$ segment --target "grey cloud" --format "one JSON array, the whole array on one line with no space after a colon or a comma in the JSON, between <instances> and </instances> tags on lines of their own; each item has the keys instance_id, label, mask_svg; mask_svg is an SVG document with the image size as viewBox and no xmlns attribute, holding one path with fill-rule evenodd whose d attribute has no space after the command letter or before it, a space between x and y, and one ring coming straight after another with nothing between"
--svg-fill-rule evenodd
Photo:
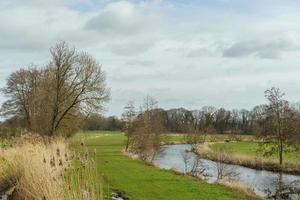
<instances>
[{"instance_id":1,"label":"grey cloud","mask_svg":"<svg viewBox=\"0 0 300 200\"><path fill-rule=\"evenodd\" d=\"M209 56L213 56L213 52L212 52L209 50L205 48L199 48L197 49L191 50L187 55L187 57L198 57Z\"/></svg>"},{"instance_id":2,"label":"grey cloud","mask_svg":"<svg viewBox=\"0 0 300 200\"><path fill-rule=\"evenodd\" d=\"M289 41L280 39L282 40L276 39L278 40L265 41L261 41L257 40L249 41L238 42L234 44L228 48L223 49L223 56L226 57L244 57L253 56L261 58L266 58L273 59L280 58L281 52L289 50L293 47L292 46Z\"/></svg>"},{"instance_id":3,"label":"grey cloud","mask_svg":"<svg viewBox=\"0 0 300 200\"><path fill-rule=\"evenodd\" d=\"M150 66L154 65L154 62L149 60L140 60L134 59L136 60L130 60L126 62L127 65L136 66Z\"/></svg>"},{"instance_id":4,"label":"grey cloud","mask_svg":"<svg viewBox=\"0 0 300 200\"><path fill-rule=\"evenodd\" d=\"M149 42L130 42L132 43L119 44L115 44L109 45L109 50L110 48L111 52L117 55L124 56L133 56L144 53L145 52L149 50L154 44Z\"/></svg>"},{"instance_id":5,"label":"grey cloud","mask_svg":"<svg viewBox=\"0 0 300 200\"><path fill-rule=\"evenodd\" d=\"M112 77L111 76L111 80L122 83L122 82L133 83L137 83L142 82L145 84L146 82L150 83L153 81L157 82L158 83L159 81L163 82L163 80L166 76L166 74L157 72L147 73L139 72L141 73L134 73L128 74L128 72L126 76L126 74L122 74L116 75Z\"/></svg>"},{"instance_id":6,"label":"grey cloud","mask_svg":"<svg viewBox=\"0 0 300 200\"><path fill-rule=\"evenodd\" d=\"M156 25L159 20L158 16L139 6L129 2L122 1L109 4L107 7L101 10L99 14L88 21L85 26L86 29L95 30L95 31L112 33L116 34L120 34L129 36L131 35L135 35L146 30L150 31L152 27Z\"/></svg>"}]
</instances>

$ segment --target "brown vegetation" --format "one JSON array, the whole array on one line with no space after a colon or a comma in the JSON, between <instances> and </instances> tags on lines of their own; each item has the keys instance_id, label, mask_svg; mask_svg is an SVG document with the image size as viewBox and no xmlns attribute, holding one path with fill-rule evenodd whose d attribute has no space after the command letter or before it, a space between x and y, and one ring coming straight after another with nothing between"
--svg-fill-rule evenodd
<instances>
[{"instance_id":1,"label":"brown vegetation","mask_svg":"<svg viewBox=\"0 0 300 200\"><path fill-rule=\"evenodd\" d=\"M218 182L217 183L221 185L226 186L226 187L234 189L234 190L245 194L251 198L251 199L262 200L263 198L258 197L253 190L242 185L238 182L229 182L225 180L218 180Z\"/></svg>"},{"instance_id":2,"label":"brown vegetation","mask_svg":"<svg viewBox=\"0 0 300 200\"><path fill-rule=\"evenodd\" d=\"M62 176L64 172L69 166L69 162L67 158L69 154L66 143L61 140L55 140L50 143L45 142L42 138L34 136L28 143L28 135L24 141L20 140L13 148L9 148L1 152L2 157L10 164L11 175L14 175L15 187L14 198L27 200L36 199L43 199L56 200L63 199L64 194L63 187L63 181Z\"/></svg>"},{"instance_id":3,"label":"brown vegetation","mask_svg":"<svg viewBox=\"0 0 300 200\"><path fill-rule=\"evenodd\" d=\"M141 111L136 115L133 106L128 107L125 111L123 116L124 116L126 126L125 128L127 139L126 146L126 150L128 150L135 154L137 154L142 161L152 162L155 156L160 149L160 146L162 138L161 136L164 131L162 116L160 111L157 106L157 102L151 97L147 96L144 101L144 103L141 107Z\"/></svg>"},{"instance_id":4,"label":"brown vegetation","mask_svg":"<svg viewBox=\"0 0 300 200\"><path fill-rule=\"evenodd\" d=\"M27 134L15 140L12 147L0 150L1 155L0 160L0 194L12 188L13 188L12 198L16 200L29 200L36 199L59 200L84 200L88 197L99 200L103 199L103 195L101 181L94 182L95 177L102 178L97 172L92 156L82 144L82 152L75 156L68 149L68 145L63 138L43 138L37 135Z\"/></svg>"}]
</instances>

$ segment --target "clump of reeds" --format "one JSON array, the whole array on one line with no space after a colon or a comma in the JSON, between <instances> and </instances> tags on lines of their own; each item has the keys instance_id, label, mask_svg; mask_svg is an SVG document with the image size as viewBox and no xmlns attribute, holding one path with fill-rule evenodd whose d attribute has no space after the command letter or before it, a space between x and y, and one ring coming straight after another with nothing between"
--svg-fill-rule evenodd
<instances>
[{"instance_id":1,"label":"clump of reeds","mask_svg":"<svg viewBox=\"0 0 300 200\"><path fill-rule=\"evenodd\" d=\"M89 199L101 200L104 198L103 191L102 180L102 176L98 173L95 160L97 154L96 149L89 150L85 143L83 139L81 139L80 144L80 149L78 153L73 155L73 166L67 172L65 176L66 195L66 199L71 200L75 199L78 200L91 200Z\"/></svg>"},{"instance_id":2,"label":"clump of reeds","mask_svg":"<svg viewBox=\"0 0 300 200\"><path fill-rule=\"evenodd\" d=\"M32 142L21 142L17 145L2 152L3 157L10 163L11 168L14 173L14 179L16 180L15 187L15 198L25 200L41 199L54 200L59 200L64 199L63 180L62 176L64 172L68 167L69 163L67 159L63 158L61 155L68 154L67 144L65 143L63 139L53 139L52 142L46 143L41 139L40 141L36 140L37 136ZM60 155L56 153L59 149Z\"/></svg>"},{"instance_id":3,"label":"clump of reeds","mask_svg":"<svg viewBox=\"0 0 300 200\"><path fill-rule=\"evenodd\" d=\"M82 139L79 153L69 153L67 142L62 138L40 138L40 136L30 134L14 141L14 146L7 149L1 150L0 165L0 194L4 190L14 187L14 199L29 200L91 200L103 200L102 181L102 177L97 171L95 159L97 154L96 149L89 151Z\"/></svg>"}]
</instances>

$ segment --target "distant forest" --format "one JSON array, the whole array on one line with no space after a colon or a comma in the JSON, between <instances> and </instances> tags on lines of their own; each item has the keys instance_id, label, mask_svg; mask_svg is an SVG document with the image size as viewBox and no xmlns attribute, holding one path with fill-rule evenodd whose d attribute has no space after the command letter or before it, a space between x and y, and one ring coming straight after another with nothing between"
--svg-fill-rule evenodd
<instances>
[{"instance_id":1,"label":"distant forest","mask_svg":"<svg viewBox=\"0 0 300 200\"><path fill-rule=\"evenodd\" d=\"M156 110L163 116L163 121L165 132L180 133L189 133L198 130L198 132L205 132L208 134L259 134L264 131L264 127L265 117L266 105L260 105L254 107L251 111L244 109L239 110L235 109L231 110L227 110L223 108L217 108L209 106L204 107L200 110L189 110L181 108L165 110L160 108ZM83 130L100 130L115 131L119 130L122 131L124 123L122 119L115 116L105 117L103 115L95 114L91 114L85 121L83 128ZM21 119L16 118L12 118L2 122L2 126L9 127L22 127L24 124ZM300 106L296 104L292 107L297 110L300 110Z\"/></svg>"},{"instance_id":2,"label":"distant forest","mask_svg":"<svg viewBox=\"0 0 300 200\"><path fill-rule=\"evenodd\" d=\"M205 132L208 134L246 134L259 134L264 131L266 118L265 119L266 105L260 105L254 107L251 111L244 109L239 109L227 110L223 108L217 108L209 106L204 107L200 110L189 110L181 108L167 110L161 109L157 109L157 112L160 112L163 118L163 122L166 132L179 133L188 133L197 130L200 132ZM87 119L84 130L122 130L123 124L123 120L116 117L110 117L106 118L99 115L92 115ZM293 108L299 111L299 104L294 104Z\"/></svg>"}]
</instances>

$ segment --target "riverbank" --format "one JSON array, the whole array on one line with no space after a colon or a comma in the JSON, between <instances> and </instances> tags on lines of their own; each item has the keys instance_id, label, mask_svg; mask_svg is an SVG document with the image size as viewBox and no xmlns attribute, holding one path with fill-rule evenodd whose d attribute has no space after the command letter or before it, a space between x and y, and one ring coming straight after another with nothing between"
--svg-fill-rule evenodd
<instances>
[{"instance_id":1,"label":"riverbank","mask_svg":"<svg viewBox=\"0 0 300 200\"><path fill-rule=\"evenodd\" d=\"M75 136L74 140L78 140L84 136L86 145L91 152L96 151L97 153L96 157L97 169L103 174L105 181L104 189L109 190L116 189L122 193L131 200L148 200L167 199L180 200L185 199L226 200L237 199L241 200L246 199L253 199L245 194L224 186L209 184L196 178L185 175L179 174L173 171L167 170L162 170L155 167L147 165L140 161L131 159L124 155L121 152L124 147L125 136L120 133L104 132L97 132L95 133L80 133ZM74 146L75 150L80 147Z\"/></svg>"},{"instance_id":2,"label":"riverbank","mask_svg":"<svg viewBox=\"0 0 300 200\"><path fill-rule=\"evenodd\" d=\"M292 162L286 162L282 164L284 165L279 165L277 161L257 156L253 156L253 154L247 155L245 152L244 154L232 153L230 151L226 151L226 145L230 145L232 144L237 145L237 143L217 143L205 142L207 143L197 145L197 146L191 150L202 158L207 159L214 161L217 161L221 159L223 163L230 164L238 165L255 169L260 170L264 170L276 172L280 172L290 174L296 175L300 175L300 163ZM241 146L239 152L243 152ZM220 153L222 154L222 158L220 158ZM222 151L217 147L221 147ZM216 147L214 149L214 146L218 146Z\"/></svg>"}]
</instances>

